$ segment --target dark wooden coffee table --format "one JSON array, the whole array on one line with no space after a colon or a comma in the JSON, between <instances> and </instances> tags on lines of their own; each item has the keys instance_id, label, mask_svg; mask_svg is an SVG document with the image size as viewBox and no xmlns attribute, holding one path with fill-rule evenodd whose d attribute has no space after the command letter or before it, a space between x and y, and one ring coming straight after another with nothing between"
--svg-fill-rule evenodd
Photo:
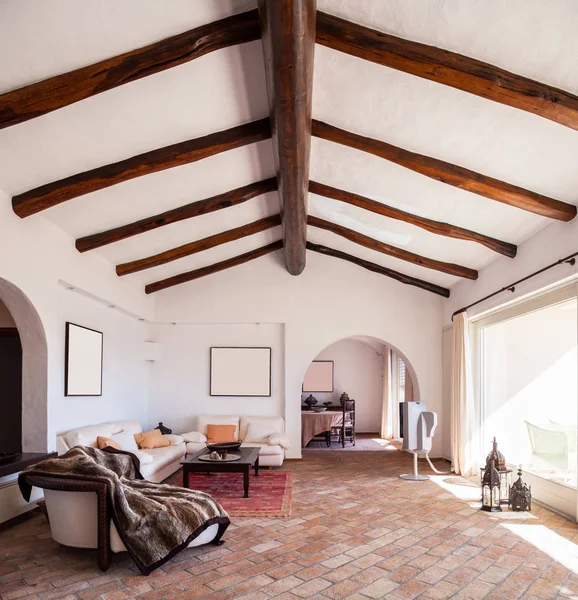
<instances>
[{"instance_id":1,"label":"dark wooden coffee table","mask_svg":"<svg viewBox=\"0 0 578 600\"><path fill-rule=\"evenodd\" d=\"M249 498L249 480L250 470L253 465L256 477L259 473L259 447L245 447L231 453L241 455L241 460L229 462L213 462L200 460L199 457L209 453L208 449L204 449L193 455L185 459L181 463L183 470L183 485L189 489L189 474L197 472L204 473L209 476L212 473L243 473L244 481L244 497Z\"/></svg>"}]
</instances>

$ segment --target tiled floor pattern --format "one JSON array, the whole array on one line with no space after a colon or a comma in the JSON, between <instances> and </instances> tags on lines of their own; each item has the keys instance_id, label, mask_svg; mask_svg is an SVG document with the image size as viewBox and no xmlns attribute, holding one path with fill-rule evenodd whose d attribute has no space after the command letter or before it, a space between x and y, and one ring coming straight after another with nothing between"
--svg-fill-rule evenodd
<instances>
[{"instance_id":1,"label":"tiled floor pattern","mask_svg":"<svg viewBox=\"0 0 578 600\"><path fill-rule=\"evenodd\" d=\"M478 492L470 483L455 477L438 477L431 481L415 483L398 479L398 473L410 471L410 457L397 452L308 452L306 460L284 465L294 472L293 514L289 520L236 520L225 537L226 545L185 551L149 577L140 576L127 556L116 556L110 570L103 574L96 568L94 552L62 548L52 541L44 516L37 513L32 518L0 531L0 594L3 600L107 599L172 600L267 600L334 599L364 600L382 598L400 599L423 598L515 599L578 598L577 551L578 527L538 506L531 515L505 512L498 517L482 512L454 494L470 494L473 499ZM537 547L519 536L536 540Z\"/></svg>"}]
</instances>

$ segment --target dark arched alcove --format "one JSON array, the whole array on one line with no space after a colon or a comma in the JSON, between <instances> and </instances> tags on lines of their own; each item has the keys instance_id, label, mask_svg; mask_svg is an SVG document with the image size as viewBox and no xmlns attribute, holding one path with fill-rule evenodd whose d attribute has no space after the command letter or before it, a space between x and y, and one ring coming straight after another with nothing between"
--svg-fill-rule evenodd
<instances>
[{"instance_id":1,"label":"dark arched alcove","mask_svg":"<svg viewBox=\"0 0 578 600\"><path fill-rule=\"evenodd\" d=\"M14 454L20 453L22 449L22 348L19 334L16 326L0 326L0 460Z\"/></svg>"}]
</instances>

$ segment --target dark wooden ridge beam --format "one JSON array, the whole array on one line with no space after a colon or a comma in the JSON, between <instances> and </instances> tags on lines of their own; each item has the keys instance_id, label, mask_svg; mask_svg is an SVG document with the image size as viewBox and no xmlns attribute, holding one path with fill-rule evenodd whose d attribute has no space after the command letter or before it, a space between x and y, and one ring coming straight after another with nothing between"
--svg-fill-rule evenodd
<instances>
[{"instance_id":1,"label":"dark wooden ridge beam","mask_svg":"<svg viewBox=\"0 0 578 600\"><path fill-rule=\"evenodd\" d=\"M260 33L257 10L252 10L201 26L130 52L63 74L0 95L0 129L14 125L50 112L95 95L142 78L182 64L219 49L260 39Z\"/></svg>"},{"instance_id":2,"label":"dark wooden ridge beam","mask_svg":"<svg viewBox=\"0 0 578 600\"><path fill-rule=\"evenodd\" d=\"M578 97L567 92L510 72L490 64L459 54L424 44L404 39L362 26L322 12L317 13L317 43L348 54L486 98L546 118L573 129L578 129Z\"/></svg>"},{"instance_id":3,"label":"dark wooden ridge beam","mask_svg":"<svg viewBox=\"0 0 578 600\"><path fill-rule=\"evenodd\" d=\"M310 181L309 188L310 192L316 194L344 202L387 217L415 225L432 233L444 236L463 240L476 242L498 253L511 258L515 257L517 252L517 245L501 241L467 229L412 214L379 202L341 189Z\"/></svg>"},{"instance_id":4,"label":"dark wooden ridge beam","mask_svg":"<svg viewBox=\"0 0 578 600\"><path fill-rule=\"evenodd\" d=\"M293 275L298 275L303 271L306 261L306 229L310 152L313 69L315 38L316 0L259 0L258 5L260 19L274 151L278 183L286 268Z\"/></svg>"},{"instance_id":5,"label":"dark wooden ridge beam","mask_svg":"<svg viewBox=\"0 0 578 600\"><path fill-rule=\"evenodd\" d=\"M416 153L378 140L356 134L317 120L312 121L312 134L317 137L369 153L436 180L490 199L546 217L563 221L570 221L576 216L577 210L575 205L565 203L470 170L438 159Z\"/></svg>"},{"instance_id":6,"label":"dark wooden ridge beam","mask_svg":"<svg viewBox=\"0 0 578 600\"><path fill-rule=\"evenodd\" d=\"M117 275L122 276L165 264L181 258L231 242L280 225L281 223L280 215L278 214L251 223L204 238L145 258L118 265L116 268Z\"/></svg>"},{"instance_id":7,"label":"dark wooden ridge beam","mask_svg":"<svg viewBox=\"0 0 578 600\"><path fill-rule=\"evenodd\" d=\"M279 240L272 243L232 258L208 266L167 278L166 279L151 283L145 286L145 293L150 294L174 286L194 280L236 266L240 265L280 249L283 247L283 241Z\"/></svg>"},{"instance_id":8,"label":"dark wooden ridge beam","mask_svg":"<svg viewBox=\"0 0 578 600\"><path fill-rule=\"evenodd\" d=\"M425 290L442 296L446 298L450 297L450 290L417 278L405 275L399 272L365 260L326 246L313 243L308 240L306 248L319 253L337 258L350 262L373 272L390 277L402 283L415 286Z\"/></svg>"},{"instance_id":9,"label":"dark wooden ridge beam","mask_svg":"<svg viewBox=\"0 0 578 600\"><path fill-rule=\"evenodd\" d=\"M83 252L96 249L176 222L195 217L240 204L260 195L277 190L277 182L275 178L271 178L254 183L205 199L188 204L120 227L83 237L76 240L76 247L78 251Z\"/></svg>"},{"instance_id":10,"label":"dark wooden ridge beam","mask_svg":"<svg viewBox=\"0 0 578 600\"><path fill-rule=\"evenodd\" d=\"M87 171L41 186L13 197L12 201L14 212L21 217L27 217L79 196L93 192L139 177L167 169L191 163L213 155L267 139L271 137L269 119L262 119L226 130L143 153L124 160Z\"/></svg>"},{"instance_id":11,"label":"dark wooden ridge beam","mask_svg":"<svg viewBox=\"0 0 578 600\"><path fill-rule=\"evenodd\" d=\"M459 277L474 280L478 279L478 271L459 265L436 260L418 255L403 249L398 248L364 235L356 231L328 221L312 215L308 215L308 224L331 232L341 236L348 240L365 247L417 265Z\"/></svg>"}]
</instances>

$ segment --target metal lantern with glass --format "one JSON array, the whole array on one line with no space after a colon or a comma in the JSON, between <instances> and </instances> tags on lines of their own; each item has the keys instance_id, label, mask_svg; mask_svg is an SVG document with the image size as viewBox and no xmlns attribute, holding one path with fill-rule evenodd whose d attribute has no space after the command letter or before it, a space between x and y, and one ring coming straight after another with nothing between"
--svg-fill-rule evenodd
<instances>
[{"instance_id":1,"label":"metal lantern with glass","mask_svg":"<svg viewBox=\"0 0 578 600\"><path fill-rule=\"evenodd\" d=\"M499 474L500 478L500 495L502 504L507 504L509 491L511 480L511 474L513 470L507 466L505 457L498 449L497 441L494 436L492 449L487 456L485 466L480 468L480 478L482 479L485 472L493 459L495 463L495 467Z\"/></svg>"},{"instance_id":2,"label":"metal lantern with glass","mask_svg":"<svg viewBox=\"0 0 578 600\"><path fill-rule=\"evenodd\" d=\"M492 512L502 511L501 504L501 493L500 476L495 466L495 461L492 459L489 466L486 467L482 479L482 503L481 510Z\"/></svg>"},{"instance_id":3,"label":"metal lantern with glass","mask_svg":"<svg viewBox=\"0 0 578 600\"><path fill-rule=\"evenodd\" d=\"M531 511L531 487L522 481L522 467L520 464L518 472L518 480L509 488L508 506L514 511Z\"/></svg>"}]
</instances>

